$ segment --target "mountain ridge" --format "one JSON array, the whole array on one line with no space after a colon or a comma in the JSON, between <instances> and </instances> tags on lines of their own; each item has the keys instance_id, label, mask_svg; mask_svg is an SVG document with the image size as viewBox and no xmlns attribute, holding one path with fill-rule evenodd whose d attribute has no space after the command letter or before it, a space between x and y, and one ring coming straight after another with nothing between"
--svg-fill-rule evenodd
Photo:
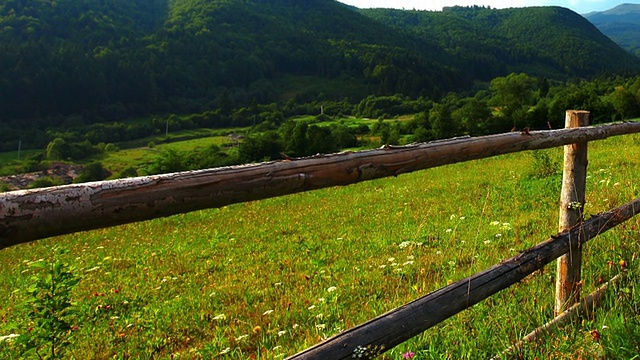
<instances>
[{"instance_id":1,"label":"mountain ridge","mask_svg":"<svg viewBox=\"0 0 640 360\"><path fill-rule=\"evenodd\" d=\"M630 4L628 3L619 5L611 9L605 11L589 13L582 15L588 20L594 24L598 29L617 43L623 48L640 57L640 4Z\"/></svg>"},{"instance_id":2,"label":"mountain ridge","mask_svg":"<svg viewBox=\"0 0 640 360\"><path fill-rule=\"evenodd\" d=\"M562 80L639 71L640 60L627 54L575 13L562 8L527 8L502 10L454 7L442 12L419 12L396 10L358 10L332 0L216 0L169 0L120 1L62 0L52 3L8 0L0 6L0 120L80 115L84 123L157 113L177 112L186 113L259 102L287 101L282 92L295 101L308 101L321 98L358 100L370 94L387 95L399 93L414 97L422 96L435 99L451 91L470 89L478 82L487 82L493 77L519 72Z\"/></svg>"}]
</instances>

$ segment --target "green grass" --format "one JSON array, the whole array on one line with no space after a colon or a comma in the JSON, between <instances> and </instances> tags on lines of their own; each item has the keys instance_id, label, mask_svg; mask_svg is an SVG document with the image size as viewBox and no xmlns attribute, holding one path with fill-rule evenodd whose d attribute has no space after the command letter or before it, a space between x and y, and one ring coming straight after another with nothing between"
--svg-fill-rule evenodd
<instances>
[{"instance_id":1,"label":"green grass","mask_svg":"<svg viewBox=\"0 0 640 360\"><path fill-rule=\"evenodd\" d=\"M144 146L140 147L125 148L114 152L107 152L95 160L102 162L103 166L111 171L115 174L129 167L133 167L139 169L147 164L152 162L158 155L161 150L166 149L172 149L181 152L187 152L199 148L205 148L214 145L223 148L231 142L226 135L214 135L210 136L187 140L163 143L158 143L151 147Z\"/></svg>"},{"instance_id":2,"label":"green grass","mask_svg":"<svg viewBox=\"0 0 640 360\"><path fill-rule=\"evenodd\" d=\"M38 154L44 152L41 150L28 149L30 150L22 150L18 155L18 151L4 152L0 152L0 176L9 175L20 173L23 166L24 160L30 156Z\"/></svg>"},{"instance_id":3,"label":"green grass","mask_svg":"<svg viewBox=\"0 0 640 360\"><path fill-rule=\"evenodd\" d=\"M66 355L79 359L137 358L182 358L277 359L296 353L328 337L506 259L556 233L561 173L541 176L537 158L526 152L447 166L344 187L326 189L48 239L0 251L0 292L6 300L0 308L0 335L23 332L29 327L22 306L31 269L24 262L49 257L55 243L71 251L63 259L77 268L82 280L74 292L78 328ZM640 333L637 280L640 220L636 218L588 243L584 248L584 293L589 292L622 270L619 260L626 260L628 277L617 290L609 293L602 309L595 316L521 349L524 358L630 358L640 352L635 335ZM545 269L382 355L382 359L401 359L404 352L414 351L417 359L476 359L494 356L552 317L555 263ZM586 213L598 213L640 196L640 134L590 143ZM562 149L544 150L551 161L562 162ZM11 345L0 346L0 354L16 357ZM592 332L596 329L602 336L595 342Z\"/></svg>"}]
</instances>

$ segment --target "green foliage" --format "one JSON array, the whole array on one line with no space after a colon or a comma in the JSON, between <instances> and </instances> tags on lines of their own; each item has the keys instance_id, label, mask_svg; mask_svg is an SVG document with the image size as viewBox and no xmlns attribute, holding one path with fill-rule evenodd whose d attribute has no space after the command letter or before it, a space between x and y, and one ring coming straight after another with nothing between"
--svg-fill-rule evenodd
<instances>
[{"instance_id":1,"label":"green foliage","mask_svg":"<svg viewBox=\"0 0 640 360\"><path fill-rule=\"evenodd\" d=\"M147 174L155 174L176 172L181 171L188 170L185 162L185 158L178 151L171 149L163 149L155 158L153 162L146 167L145 172Z\"/></svg>"},{"instance_id":2,"label":"green foliage","mask_svg":"<svg viewBox=\"0 0 640 360\"><path fill-rule=\"evenodd\" d=\"M73 324L76 318L75 305L71 299L73 290L81 279L75 274L75 269L61 260L60 256L68 252L58 248L53 248L53 261L39 260L28 263L29 269L34 272L30 277L30 284L27 290L28 296L23 305L27 313L26 323L22 333L16 340L16 344L22 348L22 355L44 359L60 359L65 358L65 350L71 343L73 332L79 327Z\"/></svg>"},{"instance_id":3,"label":"green foliage","mask_svg":"<svg viewBox=\"0 0 640 360\"><path fill-rule=\"evenodd\" d=\"M121 178L136 177L138 176L138 172L137 172L136 168L130 166L124 169L117 174L117 178Z\"/></svg>"},{"instance_id":4,"label":"green foliage","mask_svg":"<svg viewBox=\"0 0 640 360\"><path fill-rule=\"evenodd\" d=\"M561 174L562 170L562 166L560 162L552 158L552 150L534 150L530 152L534 160L530 163L530 167L527 174L528 178L541 179Z\"/></svg>"},{"instance_id":5,"label":"green foliage","mask_svg":"<svg viewBox=\"0 0 640 360\"><path fill-rule=\"evenodd\" d=\"M75 183L81 183L93 181L100 181L106 179L110 174L103 166L101 162L92 162L85 165L78 175L74 180Z\"/></svg>"},{"instance_id":6,"label":"green foliage","mask_svg":"<svg viewBox=\"0 0 640 360\"><path fill-rule=\"evenodd\" d=\"M67 151L66 148L66 142L61 138L56 138L50 142L47 146L46 153L47 158L53 160L60 160L66 158Z\"/></svg>"},{"instance_id":7,"label":"green foliage","mask_svg":"<svg viewBox=\"0 0 640 360\"><path fill-rule=\"evenodd\" d=\"M429 113L429 122L435 137L439 139L446 138L453 136L457 131L457 127L452 118L451 109L447 104L440 104L438 103L433 106Z\"/></svg>"},{"instance_id":8,"label":"green foliage","mask_svg":"<svg viewBox=\"0 0 640 360\"><path fill-rule=\"evenodd\" d=\"M505 77L500 77L496 78L491 81L490 90L492 94L489 104L498 108L501 114L504 118L511 119L515 128L521 128L525 127L528 110L534 103L534 97L536 88L536 80L525 74L512 74Z\"/></svg>"},{"instance_id":9,"label":"green foliage","mask_svg":"<svg viewBox=\"0 0 640 360\"><path fill-rule=\"evenodd\" d=\"M248 135L240 144L239 149L239 160L244 163L254 162L281 158L281 153L283 149L281 143L281 139L277 132L273 131L264 132L264 133Z\"/></svg>"},{"instance_id":10,"label":"green foliage","mask_svg":"<svg viewBox=\"0 0 640 360\"><path fill-rule=\"evenodd\" d=\"M163 148L141 172L148 175L201 169L225 166L235 164L237 160L227 155L216 145L211 145L205 148L198 147L190 151L181 151L171 148ZM137 170L129 168L124 170L119 177L130 176L136 176Z\"/></svg>"},{"instance_id":11,"label":"green foliage","mask_svg":"<svg viewBox=\"0 0 640 360\"><path fill-rule=\"evenodd\" d=\"M39 188L55 186L63 185L62 181L56 178L46 176L44 177L39 177L29 184L29 188Z\"/></svg>"}]
</instances>

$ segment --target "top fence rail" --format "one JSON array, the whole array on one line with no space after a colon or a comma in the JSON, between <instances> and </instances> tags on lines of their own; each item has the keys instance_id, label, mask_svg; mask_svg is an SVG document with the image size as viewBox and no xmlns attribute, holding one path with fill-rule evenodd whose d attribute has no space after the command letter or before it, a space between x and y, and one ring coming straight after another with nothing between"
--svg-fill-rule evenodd
<instances>
[{"instance_id":1,"label":"top fence rail","mask_svg":"<svg viewBox=\"0 0 640 360\"><path fill-rule=\"evenodd\" d=\"M22 243L53 236L106 227L183 213L335 186L341 186L461 162L528 150L551 148L574 143L605 139L609 137L640 132L640 122L626 122L592 127L539 131L515 132L478 137L455 138L427 143L334 154L256 164L168 174L9 192L0 194L0 249Z\"/></svg>"}]
</instances>

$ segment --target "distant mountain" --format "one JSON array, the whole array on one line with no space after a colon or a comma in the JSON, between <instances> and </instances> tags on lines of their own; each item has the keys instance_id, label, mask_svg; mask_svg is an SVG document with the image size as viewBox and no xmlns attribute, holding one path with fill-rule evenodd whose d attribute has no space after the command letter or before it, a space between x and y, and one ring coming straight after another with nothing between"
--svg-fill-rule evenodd
<instances>
[{"instance_id":1,"label":"distant mountain","mask_svg":"<svg viewBox=\"0 0 640 360\"><path fill-rule=\"evenodd\" d=\"M70 115L77 115L73 121L85 123L158 113L190 113L219 108L224 112L230 107L277 101L302 102L321 99L358 100L370 94L400 94L437 98L449 91L470 89L474 83L513 72L522 72L563 80L570 78L639 71L640 61L620 48L582 17L566 9L552 7L499 10L480 8L449 8L442 12L386 10L358 10L332 0L71 0L44 1L6 0L0 3L0 122L23 118L44 119L61 122Z\"/></svg>"},{"instance_id":2,"label":"distant mountain","mask_svg":"<svg viewBox=\"0 0 640 360\"><path fill-rule=\"evenodd\" d=\"M592 12L583 16L594 24L601 31L612 39L622 47L635 54L640 56L640 4L622 4L612 9L602 12Z\"/></svg>"}]
</instances>

